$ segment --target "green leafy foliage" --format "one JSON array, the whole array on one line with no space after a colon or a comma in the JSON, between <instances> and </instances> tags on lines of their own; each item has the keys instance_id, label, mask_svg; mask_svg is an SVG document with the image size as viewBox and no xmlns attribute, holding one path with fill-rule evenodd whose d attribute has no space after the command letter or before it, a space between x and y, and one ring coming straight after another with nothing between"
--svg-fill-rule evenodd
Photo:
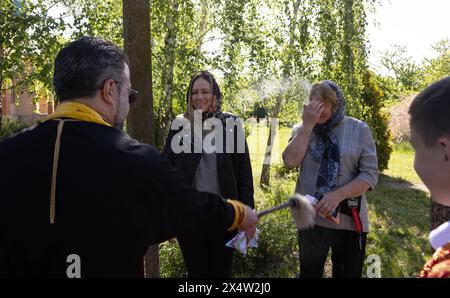
<instances>
[{"instance_id":1,"label":"green leafy foliage","mask_svg":"<svg viewBox=\"0 0 450 298\"><path fill-rule=\"evenodd\" d=\"M26 1L22 0L18 1L4 0L0 5L0 85L2 90L19 87L26 88L33 84L34 79L42 82L46 88L51 89L53 60L61 44L60 34L64 29L66 24L61 17L55 18L49 16L49 9L57 2L52 0Z\"/></svg>"},{"instance_id":2,"label":"green leafy foliage","mask_svg":"<svg viewBox=\"0 0 450 298\"><path fill-rule=\"evenodd\" d=\"M381 64L393 73L394 79L396 83L396 87L398 91L414 91L418 90L419 86L419 79L421 75L421 69L412 59L412 57L408 57L406 47L402 47L397 44L392 51L385 52L381 58Z\"/></svg>"},{"instance_id":3,"label":"green leafy foliage","mask_svg":"<svg viewBox=\"0 0 450 298\"><path fill-rule=\"evenodd\" d=\"M288 210L284 210L274 214L268 215L262 218L258 224L258 228L261 232L259 235L258 248L249 248L246 256L236 251L232 268L233 277L250 277L254 278L263 277L279 277L290 278L295 277L299 270L297 235L296 230ZM279 198L285 200L285 197Z\"/></svg>"},{"instance_id":4,"label":"green leafy foliage","mask_svg":"<svg viewBox=\"0 0 450 298\"><path fill-rule=\"evenodd\" d=\"M446 38L435 43L432 47L435 52L435 58L425 58L420 64L413 61L412 57L408 56L406 47L397 45L393 45L393 50L384 53L381 60L382 65L389 71L389 75L377 75L377 81L384 94L385 100L389 102L401 99L412 94L416 94L432 83L445 77L450 74L450 40Z\"/></svg>"},{"instance_id":5,"label":"green leafy foliage","mask_svg":"<svg viewBox=\"0 0 450 298\"><path fill-rule=\"evenodd\" d=\"M28 125L24 124L13 118L2 116L4 117L0 117L0 141L7 138L12 136L17 133L28 127Z\"/></svg>"},{"instance_id":6,"label":"green leafy foliage","mask_svg":"<svg viewBox=\"0 0 450 298\"><path fill-rule=\"evenodd\" d=\"M392 150L392 136L389 129L388 114L383 110L382 93L375 81L372 79L372 75L368 70L364 77L364 87L362 97L363 103L359 118L364 120L370 128L375 141L378 159L378 166L381 172L387 168Z\"/></svg>"},{"instance_id":7,"label":"green leafy foliage","mask_svg":"<svg viewBox=\"0 0 450 298\"><path fill-rule=\"evenodd\" d=\"M433 47L437 54L438 54L436 58L426 59L423 64L423 77L420 84L422 88L424 88L434 82L450 75L450 40L449 38L438 41Z\"/></svg>"},{"instance_id":8,"label":"green leafy foliage","mask_svg":"<svg viewBox=\"0 0 450 298\"><path fill-rule=\"evenodd\" d=\"M178 243L163 242L160 246L160 265L161 277L187 277L187 273L181 251L179 247Z\"/></svg>"}]
</instances>

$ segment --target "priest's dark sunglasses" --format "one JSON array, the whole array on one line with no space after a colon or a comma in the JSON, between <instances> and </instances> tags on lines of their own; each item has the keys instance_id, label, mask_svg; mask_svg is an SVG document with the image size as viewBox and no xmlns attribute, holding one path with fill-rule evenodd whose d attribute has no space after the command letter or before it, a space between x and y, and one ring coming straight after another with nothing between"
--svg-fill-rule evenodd
<instances>
[{"instance_id":1,"label":"priest's dark sunglasses","mask_svg":"<svg viewBox=\"0 0 450 298\"><path fill-rule=\"evenodd\" d=\"M137 96L139 92L133 89L128 87L123 84L118 82L119 81L113 80L116 84L125 87L127 90L128 88L128 96L129 102L130 104L135 102L137 100ZM106 79L102 84L102 86L98 89L103 89L103 86L106 81Z\"/></svg>"}]
</instances>

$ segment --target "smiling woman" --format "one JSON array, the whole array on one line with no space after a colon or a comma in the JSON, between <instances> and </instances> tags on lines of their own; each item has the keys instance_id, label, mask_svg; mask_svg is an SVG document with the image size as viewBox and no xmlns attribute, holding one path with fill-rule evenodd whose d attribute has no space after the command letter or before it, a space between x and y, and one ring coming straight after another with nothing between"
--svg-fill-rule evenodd
<instances>
[{"instance_id":1,"label":"smiling woman","mask_svg":"<svg viewBox=\"0 0 450 298\"><path fill-rule=\"evenodd\" d=\"M173 125L167 138L164 154L184 176L186 182L200 192L212 193L225 198L234 198L250 206L254 206L254 194L251 163L249 153L242 126L237 116L221 111L222 94L216 80L212 74L204 70L194 75L191 80L188 88L186 101L187 105L186 113L178 116L176 120L186 120L190 122L187 138L182 130L183 139L177 140L180 132L179 127ZM192 231L192 234L178 238L188 272L189 277L230 277L233 254L233 250L224 245L237 234L237 229L226 233L218 233L208 227L201 231ZM173 146L183 143L192 148L189 152L180 152ZM199 143L195 140L203 140L201 148L193 147ZM211 142L206 142L212 134ZM192 128L195 133L190 133ZM231 122L236 124L230 126Z\"/></svg>"},{"instance_id":2,"label":"smiling woman","mask_svg":"<svg viewBox=\"0 0 450 298\"><path fill-rule=\"evenodd\" d=\"M211 89L210 84L206 79L200 78L193 83L191 95L192 99L192 105L195 110L200 110L204 113L214 112L218 104L216 96L211 96Z\"/></svg>"}]
</instances>

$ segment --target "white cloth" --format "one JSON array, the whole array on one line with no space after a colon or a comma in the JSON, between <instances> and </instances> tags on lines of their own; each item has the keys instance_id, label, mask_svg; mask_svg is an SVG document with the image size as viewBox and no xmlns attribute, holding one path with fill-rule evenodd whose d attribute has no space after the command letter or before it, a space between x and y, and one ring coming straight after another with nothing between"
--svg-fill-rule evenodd
<instances>
[{"instance_id":1,"label":"white cloth","mask_svg":"<svg viewBox=\"0 0 450 298\"><path fill-rule=\"evenodd\" d=\"M443 246L449 242L450 242L450 221L447 222L439 226L435 229L429 234L429 240L433 248L436 249Z\"/></svg>"},{"instance_id":2,"label":"white cloth","mask_svg":"<svg viewBox=\"0 0 450 298\"><path fill-rule=\"evenodd\" d=\"M246 255L247 251L247 248L250 247L256 248L258 247L258 243L257 243L260 231L257 228L253 238L247 243L245 232L240 232L232 239L226 244L227 247L234 248L239 251L245 255Z\"/></svg>"}]
</instances>

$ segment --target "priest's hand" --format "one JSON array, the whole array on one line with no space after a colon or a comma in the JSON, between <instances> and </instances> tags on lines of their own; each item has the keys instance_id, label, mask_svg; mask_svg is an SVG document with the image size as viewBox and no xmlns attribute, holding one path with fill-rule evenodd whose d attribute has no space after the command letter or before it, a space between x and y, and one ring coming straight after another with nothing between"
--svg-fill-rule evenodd
<instances>
[{"instance_id":1,"label":"priest's hand","mask_svg":"<svg viewBox=\"0 0 450 298\"><path fill-rule=\"evenodd\" d=\"M244 218L243 221L239 227L239 230L244 231L245 231L246 236L248 242L249 241L253 238L256 231L256 224L258 221L258 217L255 211L250 208L249 206L245 205L245 213L246 213Z\"/></svg>"}]
</instances>

